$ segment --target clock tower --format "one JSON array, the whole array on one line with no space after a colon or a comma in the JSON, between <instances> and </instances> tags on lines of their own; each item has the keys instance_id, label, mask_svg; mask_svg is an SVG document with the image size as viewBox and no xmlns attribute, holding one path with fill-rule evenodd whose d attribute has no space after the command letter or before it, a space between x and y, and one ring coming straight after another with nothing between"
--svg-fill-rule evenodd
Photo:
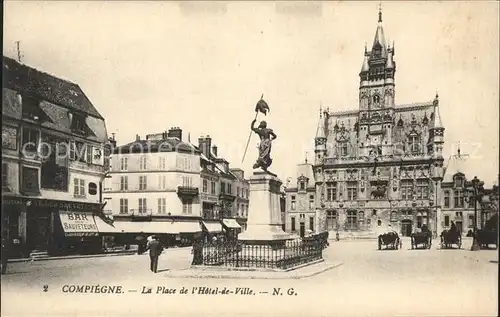
<instances>
[{"instance_id":1,"label":"clock tower","mask_svg":"<svg viewBox=\"0 0 500 317\"><path fill-rule=\"evenodd\" d=\"M360 78L359 95L359 123L360 151L363 155L368 156L372 153L385 154L390 154L392 146L392 142L391 137L394 124L395 90L395 85L394 80L396 68L396 64L393 59L395 51L393 46L387 45L382 24L382 12L379 10L378 23L371 50L368 51L366 45L361 72L359 74Z\"/></svg>"}]
</instances>

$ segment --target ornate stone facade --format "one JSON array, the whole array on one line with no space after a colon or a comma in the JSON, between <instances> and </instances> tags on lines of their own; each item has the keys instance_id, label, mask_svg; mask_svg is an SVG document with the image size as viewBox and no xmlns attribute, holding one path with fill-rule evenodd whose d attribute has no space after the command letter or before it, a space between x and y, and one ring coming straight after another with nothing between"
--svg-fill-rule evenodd
<instances>
[{"instance_id":1,"label":"ornate stone facade","mask_svg":"<svg viewBox=\"0 0 500 317\"><path fill-rule=\"evenodd\" d=\"M386 44L380 15L379 21L371 51L365 50L363 65L360 73L359 100L358 109L350 111L339 111L321 110L319 123L315 139L315 163L313 167L317 197L316 208L318 226L317 230L342 231L374 233L390 224L398 229L403 235L407 235L423 224L427 224L437 232L436 212L439 207L436 200L435 189L440 187L443 163L442 151L444 130L439 113L439 100L437 95L432 101L397 106L395 102L395 80L396 64L394 60L395 51L394 47Z\"/></svg>"}]
</instances>

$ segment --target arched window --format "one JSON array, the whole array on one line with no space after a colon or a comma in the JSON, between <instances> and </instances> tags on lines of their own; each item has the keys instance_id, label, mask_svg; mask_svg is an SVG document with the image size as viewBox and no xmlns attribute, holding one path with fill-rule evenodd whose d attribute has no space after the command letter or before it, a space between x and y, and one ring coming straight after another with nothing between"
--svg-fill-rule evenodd
<instances>
[{"instance_id":1,"label":"arched window","mask_svg":"<svg viewBox=\"0 0 500 317\"><path fill-rule=\"evenodd\" d=\"M377 222L377 226L379 226L379 228L382 224L382 220L379 219Z\"/></svg>"}]
</instances>

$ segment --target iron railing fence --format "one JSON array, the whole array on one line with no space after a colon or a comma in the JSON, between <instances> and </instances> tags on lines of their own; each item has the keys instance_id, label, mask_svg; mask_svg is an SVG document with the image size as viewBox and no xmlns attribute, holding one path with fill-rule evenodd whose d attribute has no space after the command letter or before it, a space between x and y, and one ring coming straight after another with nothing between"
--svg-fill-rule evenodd
<instances>
[{"instance_id":1,"label":"iron railing fence","mask_svg":"<svg viewBox=\"0 0 500 317\"><path fill-rule=\"evenodd\" d=\"M321 259L323 258L322 251L328 245L327 238L327 234L322 233L313 236L305 237L301 239L288 241L282 245L276 246L247 244L241 241L209 242L203 244L202 251L203 265L242 268L288 269L299 265Z\"/></svg>"}]
</instances>

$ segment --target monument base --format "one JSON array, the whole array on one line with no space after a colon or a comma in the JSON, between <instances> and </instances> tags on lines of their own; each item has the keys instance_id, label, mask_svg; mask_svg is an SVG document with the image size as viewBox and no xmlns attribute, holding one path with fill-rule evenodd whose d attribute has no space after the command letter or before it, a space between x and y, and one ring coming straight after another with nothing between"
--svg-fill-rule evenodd
<instances>
[{"instance_id":1,"label":"monument base","mask_svg":"<svg viewBox=\"0 0 500 317\"><path fill-rule=\"evenodd\" d=\"M284 232L281 227L281 214L280 209L281 187L282 183L276 175L270 172L264 172L260 171L254 173L249 180L250 186L250 202L248 215L247 230L238 235L238 240L247 244L270 245L274 246L281 245L285 245L286 240L294 239L292 235Z\"/></svg>"}]
</instances>

